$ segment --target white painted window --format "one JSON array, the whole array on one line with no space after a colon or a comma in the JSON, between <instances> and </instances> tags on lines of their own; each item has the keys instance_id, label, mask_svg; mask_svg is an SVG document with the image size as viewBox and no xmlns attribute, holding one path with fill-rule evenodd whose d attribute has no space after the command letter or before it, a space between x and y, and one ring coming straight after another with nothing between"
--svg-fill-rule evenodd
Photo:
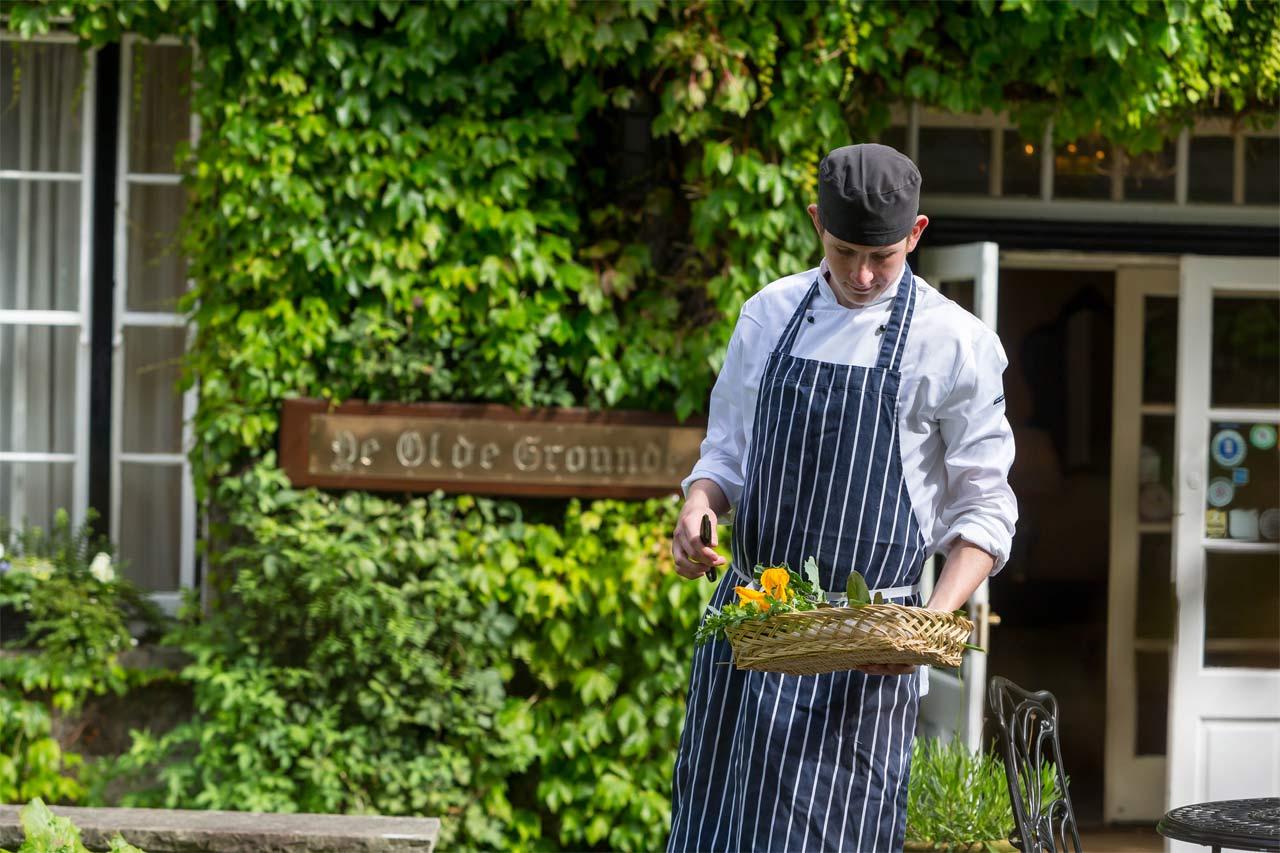
<instances>
[{"instance_id":1,"label":"white painted window","mask_svg":"<svg viewBox=\"0 0 1280 853\"><path fill-rule=\"evenodd\" d=\"M88 467L92 173L95 54L83 54L73 39L50 35L26 42L0 37L0 514L16 526L30 524L48 528L57 509L67 508L75 525L83 522L88 504Z\"/></svg>"},{"instance_id":2,"label":"white painted window","mask_svg":"<svg viewBox=\"0 0 1280 853\"><path fill-rule=\"evenodd\" d=\"M195 573L195 499L187 453L192 444L190 425L196 403L194 390L183 393L177 389L181 360L188 343L188 331L176 303L190 285L177 229L187 203L176 160L181 144L191 142L196 131L190 106L192 49L177 42L148 43L129 36L122 43L116 207L115 299L113 349L111 534L128 566L126 573L170 610L177 606L182 588L193 586Z\"/></svg>"},{"instance_id":3,"label":"white painted window","mask_svg":"<svg viewBox=\"0 0 1280 853\"><path fill-rule=\"evenodd\" d=\"M1024 140L1003 113L953 114L912 105L893 109L892 124L879 138L914 158L928 177L923 192L931 214L1129 222L1197 223L1241 226L1275 225L1275 207L1280 201L1280 124L1259 130L1235 126L1224 120L1204 119L1156 152L1133 155L1094 136L1054 145L1051 125L1039 141Z\"/></svg>"},{"instance_id":4,"label":"white painted window","mask_svg":"<svg viewBox=\"0 0 1280 853\"><path fill-rule=\"evenodd\" d=\"M89 501L90 379L95 373L90 346L93 187L94 127L96 53L83 53L71 35L54 34L27 41L0 37L0 513L14 525L36 524L47 528L57 510L66 508L77 526L85 519ZM197 130L190 104L192 50L175 41L143 42L128 36L121 47L114 256L109 534L125 563L122 571L171 611L195 578L195 499L187 456L196 397L175 388L189 333L176 301L190 285L176 231L186 203L176 160L179 143L192 141Z\"/></svg>"}]
</instances>

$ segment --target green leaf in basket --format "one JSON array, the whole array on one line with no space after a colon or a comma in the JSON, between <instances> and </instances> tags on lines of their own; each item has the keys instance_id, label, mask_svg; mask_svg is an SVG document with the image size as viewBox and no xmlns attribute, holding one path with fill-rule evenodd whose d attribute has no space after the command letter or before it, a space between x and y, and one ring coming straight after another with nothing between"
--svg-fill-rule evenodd
<instances>
[{"instance_id":1,"label":"green leaf in basket","mask_svg":"<svg viewBox=\"0 0 1280 853\"><path fill-rule=\"evenodd\" d=\"M801 574L803 578L811 583L816 579L820 577L820 573L818 565L815 558L811 556L805 562L802 567Z\"/></svg>"},{"instance_id":2,"label":"green leaf in basket","mask_svg":"<svg viewBox=\"0 0 1280 853\"><path fill-rule=\"evenodd\" d=\"M870 592L863 576L856 571L851 571L849 575L846 588L848 603L850 607L865 605L871 602Z\"/></svg>"},{"instance_id":3,"label":"green leaf in basket","mask_svg":"<svg viewBox=\"0 0 1280 853\"><path fill-rule=\"evenodd\" d=\"M979 652L986 653L986 649L974 644L969 643L965 643L964 648L975 651Z\"/></svg>"},{"instance_id":4,"label":"green leaf in basket","mask_svg":"<svg viewBox=\"0 0 1280 853\"><path fill-rule=\"evenodd\" d=\"M878 591L874 594L872 602L874 604L884 604L885 600L882 592Z\"/></svg>"}]
</instances>

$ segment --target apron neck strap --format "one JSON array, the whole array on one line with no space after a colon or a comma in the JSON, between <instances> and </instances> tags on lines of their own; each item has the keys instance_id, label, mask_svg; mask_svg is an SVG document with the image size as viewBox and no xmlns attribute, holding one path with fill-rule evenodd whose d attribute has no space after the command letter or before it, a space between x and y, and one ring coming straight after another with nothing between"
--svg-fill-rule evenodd
<instances>
[{"instance_id":1,"label":"apron neck strap","mask_svg":"<svg viewBox=\"0 0 1280 853\"><path fill-rule=\"evenodd\" d=\"M882 335L881 346L876 366L878 368L897 372L900 368L903 352L914 309L917 289L914 284L914 277L909 264L904 262L903 274L899 282L894 300L890 318Z\"/></svg>"}]
</instances>

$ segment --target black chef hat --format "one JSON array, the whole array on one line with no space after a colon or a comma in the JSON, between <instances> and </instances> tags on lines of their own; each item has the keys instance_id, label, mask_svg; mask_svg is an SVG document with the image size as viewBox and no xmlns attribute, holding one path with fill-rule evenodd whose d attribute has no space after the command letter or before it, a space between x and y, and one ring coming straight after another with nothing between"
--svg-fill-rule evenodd
<instances>
[{"instance_id":1,"label":"black chef hat","mask_svg":"<svg viewBox=\"0 0 1280 853\"><path fill-rule=\"evenodd\" d=\"M891 245L905 238L910 232L918 215L921 175L915 164L907 157L889 146L869 143L842 147L832 151L819 163L818 208L822 226L839 240L868 247Z\"/></svg>"}]
</instances>

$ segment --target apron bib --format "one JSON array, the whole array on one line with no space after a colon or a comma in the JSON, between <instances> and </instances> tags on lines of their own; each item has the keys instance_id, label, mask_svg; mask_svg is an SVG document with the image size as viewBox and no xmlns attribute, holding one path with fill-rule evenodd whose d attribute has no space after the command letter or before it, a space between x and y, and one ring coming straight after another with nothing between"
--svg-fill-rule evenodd
<instances>
[{"instance_id":1,"label":"apron bib","mask_svg":"<svg viewBox=\"0 0 1280 853\"><path fill-rule=\"evenodd\" d=\"M735 669L728 641L715 640L695 650L684 726L673 776L672 826L667 851L812 850L874 851L901 850L905 834L907 786L921 682L917 676L869 676L852 670L804 677ZM918 292L909 266L904 268L874 368L865 368L796 357L790 353L819 286L816 278L785 328L762 374L743 488L732 530L732 570L724 573L709 605L715 609L735 600L734 585L746 585L756 564L800 566L812 555L819 567L818 587L841 596L852 568L863 574L870 588L901 604L916 605L925 546L903 477L898 440L897 400L901 361Z\"/></svg>"}]
</instances>

